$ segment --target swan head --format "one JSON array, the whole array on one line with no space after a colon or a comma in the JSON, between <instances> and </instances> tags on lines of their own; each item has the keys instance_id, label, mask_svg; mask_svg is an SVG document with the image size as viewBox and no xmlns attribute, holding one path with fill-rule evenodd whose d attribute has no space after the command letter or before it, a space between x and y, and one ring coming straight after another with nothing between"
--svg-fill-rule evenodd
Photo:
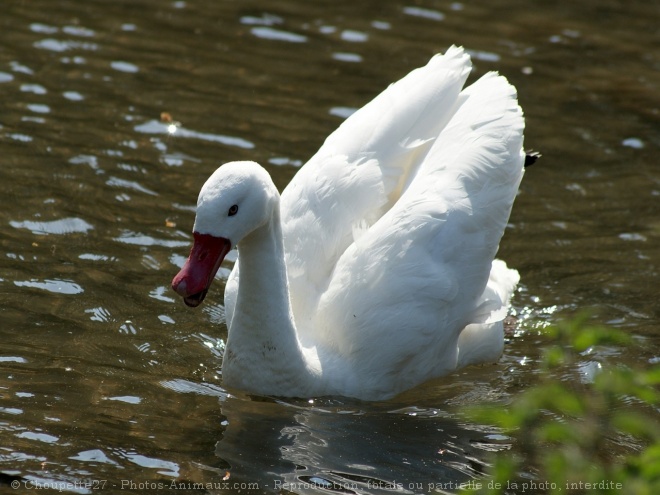
<instances>
[{"instance_id":1,"label":"swan head","mask_svg":"<svg viewBox=\"0 0 660 495\"><path fill-rule=\"evenodd\" d=\"M254 162L244 161L228 163L220 167L213 173L202 187L198 198L196 215L193 231L193 244L190 254L183 267L172 281L172 289L183 297L184 301L188 306L195 307L201 304L223 260L229 251L244 238L271 219L279 197L277 190L266 170Z\"/></svg>"}]
</instances>

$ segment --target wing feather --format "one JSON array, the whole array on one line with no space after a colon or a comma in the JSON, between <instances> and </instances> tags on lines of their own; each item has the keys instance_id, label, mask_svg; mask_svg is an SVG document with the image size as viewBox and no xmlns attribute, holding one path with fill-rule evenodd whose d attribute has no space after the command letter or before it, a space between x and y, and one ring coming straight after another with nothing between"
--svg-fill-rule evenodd
<instances>
[{"instance_id":1,"label":"wing feather","mask_svg":"<svg viewBox=\"0 0 660 495\"><path fill-rule=\"evenodd\" d=\"M425 372L431 376L445 373L457 366L457 341L462 330L468 325L503 317L502 307L508 304L508 293L503 296L487 285L497 250L523 173L524 154L522 148L524 122L514 88L501 76L489 73L459 95L459 106L450 122L440 133L395 205L345 250L338 261L327 289L320 298L314 318L315 339L325 347L348 357L347 361L368 369L383 368L382 363L390 363L392 370L410 369L392 375L392 380L404 380L406 375ZM380 367L369 366L375 359L381 363ZM386 383L386 376L377 379Z\"/></svg>"},{"instance_id":2,"label":"wing feather","mask_svg":"<svg viewBox=\"0 0 660 495\"><path fill-rule=\"evenodd\" d=\"M306 325L321 295L326 289L339 259L361 234L378 221L398 200L408 177L414 174L443 127L452 119L459 93L471 69L469 58L462 48L452 47L445 54L434 56L426 66L413 71L401 80L391 85L372 101L347 119L325 142L318 152L295 176L282 194L281 210L292 306L301 335L304 339Z\"/></svg>"}]
</instances>

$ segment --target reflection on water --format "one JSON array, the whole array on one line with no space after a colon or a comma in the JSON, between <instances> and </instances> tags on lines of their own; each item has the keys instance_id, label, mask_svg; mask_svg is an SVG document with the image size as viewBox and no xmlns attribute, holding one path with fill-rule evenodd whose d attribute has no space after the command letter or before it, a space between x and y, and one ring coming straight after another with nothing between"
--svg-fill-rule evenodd
<instances>
[{"instance_id":1,"label":"reflection on water","mask_svg":"<svg viewBox=\"0 0 660 495\"><path fill-rule=\"evenodd\" d=\"M460 411L467 405L506 401L535 382L541 329L555 319L589 307L599 321L626 329L646 344L642 350L594 349L562 377L588 382L602 368L629 362L656 365L660 359L657 298L660 176L655 165L659 145L658 60L653 4L587 1L560 8L551 3L499 2L336 2L332 3L191 1L87 2L38 0L5 4L0 21L0 231L0 313L0 486L16 480L27 487L52 486L73 493L92 493L101 486L125 493L168 492L175 481L180 493L221 493L224 488L263 491L368 493L456 491L453 485L480 479L489 453L510 448L509 441L486 426L464 422ZM489 70L501 70L517 87L527 118L527 145L545 155L526 175L499 255L521 271L522 284L514 302L519 325L498 365L464 370L386 403L372 404L326 398L288 402L241 395L223 388L220 365L226 334L221 293L235 255L229 257L202 311L191 311L174 298L168 283L187 255L196 196L206 177L224 160L253 159L265 165L282 188L340 122L394 80L454 43L468 47L478 76Z\"/></svg>"},{"instance_id":2,"label":"reflection on water","mask_svg":"<svg viewBox=\"0 0 660 495\"><path fill-rule=\"evenodd\" d=\"M444 484L455 488L482 474L486 465L477 458L485 448L504 449L510 445L489 441L488 435L475 433L474 429L462 427L441 410L412 407L389 409L382 405L351 404L345 401L317 400L305 404L253 401L229 396L221 405L228 423L216 450L218 457L233 467L232 476L256 482L263 487L274 489L285 487L301 493L310 492L314 485L345 493L417 493ZM481 443L478 447L473 444L478 434ZM410 441L413 439L428 439L424 441Z\"/></svg>"}]
</instances>

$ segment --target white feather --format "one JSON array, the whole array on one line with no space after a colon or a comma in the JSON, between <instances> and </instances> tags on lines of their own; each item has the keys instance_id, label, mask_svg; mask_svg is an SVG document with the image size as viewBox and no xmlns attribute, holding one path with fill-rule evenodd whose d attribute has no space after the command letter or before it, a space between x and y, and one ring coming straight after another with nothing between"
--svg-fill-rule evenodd
<instances>
[{"instance_id":1,"label":"white feather","mask_svg":"<svg viewBox=\"0 0 660 495\"><path fill-rule=\"evenodd\" d=\"M225 289L229 334L223 372L227 384L259 393L290 396L337 394L369 399L383 399L462 366L497 359L502 350L502 322L519 275L495 258L523 172L523 116L513 87L502 77L490 72L468 88L461 90L471 68L469 57L462 48L453 47L395 83L343 123L286 187L266 233L252 234L239 241L239 261ZM277 342L278 353L262 353L267 342ZM287 274L277 283L280 272L267 264L279 265ZM262 273L252 272L254 262Z\"/></svg>"}]
</instances>

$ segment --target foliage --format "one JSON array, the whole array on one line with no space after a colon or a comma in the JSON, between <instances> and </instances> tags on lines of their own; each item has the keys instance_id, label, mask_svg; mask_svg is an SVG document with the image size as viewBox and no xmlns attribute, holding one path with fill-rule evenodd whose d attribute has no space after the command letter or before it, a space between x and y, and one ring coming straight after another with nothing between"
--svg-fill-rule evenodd
<instances>
[{"instance_id":1,"label":"foliage","mask_svg":"<svg viewBox=\"0 0 660 495\"><path fill-rule=\"evenodd\" d=\"M494 424L514 437L514 449L497 453L491 468L490 479L482 483L480 493L549 493L553 494L604 493L651 495L660 493L660 426L656 415L660 404L660 367L643 370L619 366L599 371L591 382L585 383L571 375L571 379L562 381L558 376L567 369L575 369L580 354L596 346L619 345L635 345L627 334L614 329L588 325L584 316L548 329L554 344L543 353L541 376L538 383L515 399L506 407L483 407L469 412L470 417L481 422ZM615 453L612 445L632 445L627 454Z\"/></svg>"}]
</instances>

